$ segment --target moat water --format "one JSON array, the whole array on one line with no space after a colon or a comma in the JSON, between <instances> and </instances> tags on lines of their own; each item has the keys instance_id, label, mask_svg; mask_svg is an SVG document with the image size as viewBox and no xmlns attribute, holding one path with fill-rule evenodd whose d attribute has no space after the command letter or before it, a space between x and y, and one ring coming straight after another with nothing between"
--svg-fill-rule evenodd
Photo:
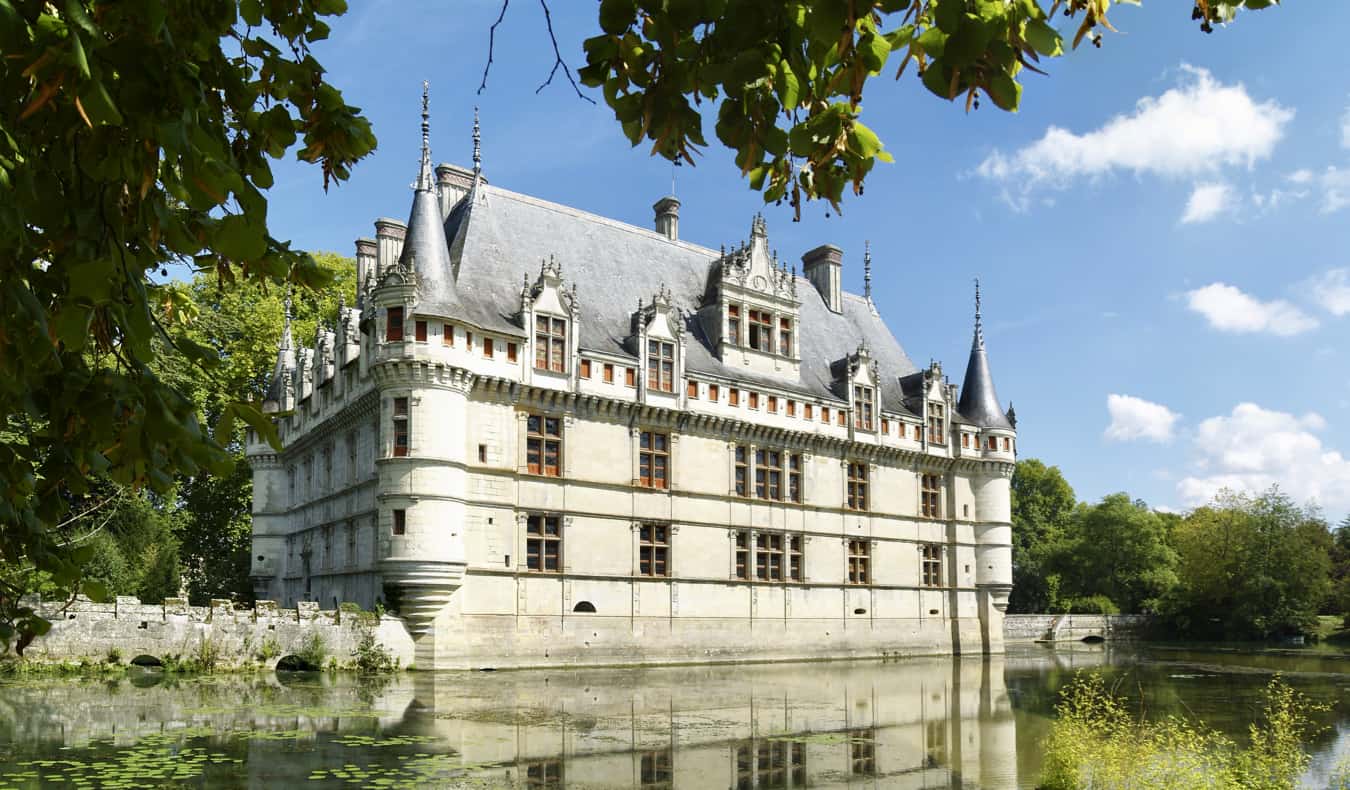
<instances>
[{"instance_id":1,"label":"moat water","mask_svg":"<svg viewBox=\"0 0 1350 790\"><path fill-rule=\"evenodd\" d=\"M1078 670L1099 668L1151 715L1185 714L1241 738L1260 706L1260 692L1275 671L1308 695L1330 705L1305 785L1323 788L1332 770L1350 757L1350 653L1324 648L1278 650L1157 645L1017 646L1004 657L686 668L407 674L374 681L343 675L292 673L182 678L140 668L114 679L0 679L0 787L439 787L698 788L880 787L890 788L1035 788L1058 689Z\"/></svg>"}]
</instances>

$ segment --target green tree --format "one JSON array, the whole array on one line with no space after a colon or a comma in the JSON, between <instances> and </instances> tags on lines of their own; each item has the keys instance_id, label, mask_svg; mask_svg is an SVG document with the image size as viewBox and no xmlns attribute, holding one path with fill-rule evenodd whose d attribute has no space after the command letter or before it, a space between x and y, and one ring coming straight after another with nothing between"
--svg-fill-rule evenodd
<instances>
[{"instance_id":1,"label":"green tree","mask_svg":"<svg viewBox=\"0 0 1350 790\"><path fill-rule=\"evenodd\" d=\"M1288 496L1273 488L1256 497L1225 491L1207 506L1195 510L1180 523L1173 538L1179 557L1177 586L1165 599L1160 611L1177 631L1191 636L1262 639L1308 631L1314 626L1316 614L1329 590L1332 538L1325 522L1314 509L1297 507Z\"/></svg>"},{"instance_id":2,"label":"green tree","mask_svg":"<svg viewBox=\"0 0 1350 790\"><path fill-rule=\"evenodd\" d=\"M1113 0L684 0L601 0L597 16L602 33L583 42L588 64L578 73L585 84L599 88L633 146L650 139L653 154L690 162L706 141L699 104L717 101L715 132L721 142L736 152L736 165L768 202L786 199L799 211L802 199L824 198L837 209L846 185L861 195L865 178L877 160L892 161L878 136L861 122L864 89L875 76L910 73L935 95L975 109L983 97L1002 110L1015 111L1021 102L1023 69L1038 71L1043 59L1064 55L1066 44L1054 24L1058 12L1070 20L1064 31L1074 48L1087 39L1101 46L1101 29L1114 29L1106 17ZM1216 22L1231 20L1240 8L1266 8L1278 0L1193 0L1193 19L1208 33Z\"/></svg>"},{"instance_id":3,"label":"green tree","mask_svg":"<svg viewBox=\"0 0 1350 790\"><path fill-rule=\"evenodd\" d=\"M1048 467L1038 459L1029 458L1018 461L1011 483L1013 559L1013 587L1008 610L1021 613L1050 611L1055 599L1057 579L1051 577L1048 565L1057 543L1063 536L1076 504L1074 491L1056 466Z\"/></svg>"},{"instance_id":4,"label":"green tree","mask_svg":"<svg viewBox=\"0 0 1350 790\"><path fill-rule=\"evenodd\" d=\"M188 4L149 0L71 0L61 3L0 0L0 243L0 413L5 414L0 445L0 562L16 571L0 579L0 645L18 635L19 649L47 626L19 601L27 580L41 574L61 591L75 590L90 549L70 543L71 515L95 504L92 493L108 484L166 494L180 476L229 471L229 453L202 429L195 402L166 384L151 366L156 354L169 349L207 368L216 360L211 351L186 337L178 323L177 289L159 285L169 263L188 262L228 288L242 281L322 285L323 273L310 257L268 233L266 191L273 181L269 162L296 148L299 159L317 164L326 185L347 178L350 167L376 146L369 124L324 77L324 69L308 49L330 32L326 19L344 12L343 0L221 0ZM230 437L239 418L270 436L270 423L255 406L239 403L222 408L223 433Z\"/></svg>"},{"instance_id":5,"label":"green tree","mask_svg":"<svg viewBox=\"0 0 1350 790\"><path fill-rule=\"evenodd\" d=\"M1063 590L1065 598L1104 596L1123 612L1151 611L1159 597L1177 583L1176 554L1167 542L1167 530L1165 521L1143 502L1131 500L1126 493L1107 495L1096 505L1081 504L1076 508L1050 563L1063 580Z\"/></svg>"},{"instance_id":6,"label":"green tree","mask_svg":"<svg viewBox=\"0 0 1350 790\"><path fill-rule=\"evenodd\" d=\"M252 282L225 288L211 275L197 274L176 302L184 315L184 331L191 340L211 349L220 361L210 376L203 376L189 360L166 354L155 364L163 379L191 399L208 420L215 420L234 403L261 401L273 368L284 325L284 293ZM183 476L175 493L176 531L189 598L201 605L213 597L245 601L253 599L249 575L251 540L251 472L243 458L243 425L237 425L232 436L216 436L237 463L230 474ZM335 326L340 301L355 302L355 262L336 253L320 252L312 255L330 285L294 294L292 330L297 343L311 343L319 327Z\"/></svg>"}]
</instances>

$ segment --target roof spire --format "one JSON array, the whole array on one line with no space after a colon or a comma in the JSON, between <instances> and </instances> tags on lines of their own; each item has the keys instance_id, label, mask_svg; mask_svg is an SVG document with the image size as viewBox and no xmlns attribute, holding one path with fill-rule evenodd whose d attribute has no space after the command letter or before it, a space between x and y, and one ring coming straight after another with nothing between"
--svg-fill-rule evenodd
<instances>
[{"instance_id":1,"label":"roof spire","mask_svg":"<svg viewBox=\"0 0 1350 790\"><path fill-rule=\"evenodd\" d=\"M973 343L973 349L984 350L984 341L982 325L980 285L978 277L974 280L975 288L975 331Z\"/></svg>"},{"instance_id":2,"label":"roof spire","mask_svg":"<svg viewBox=\"0 0 1350 790\"><path fill-rule=\"evenodd\" d=\"M473 169L475 182L480 178L482 169L481 144L481 134L479 116L479 110L477 106L474 107L474 117L472 134L473 150Z\"/></svg>"},{"instance_id":3,"label":"roof spire","mask_svg":"<svg viewBox=\"0 0 1350 790\"><path fill-rule=\"evenodd\" d=\"M289 286L284 301L284 325L283 334L281 340L280 350L288 350L293 347L292 334L292 301Z\"/></svg>"},{"instance_id":4,"label":"roof spire","mask_svg":"<svg viewBox=\"0 0 1350 790\"><path fill-rule=\"evenodd\" d=\"M870 247L870 240L865 240L864 269L864 295L866 299L871 300L872 290L871 258Z\"/></svg>"},{"instance_id":5,"label":"roof spire","mask_svg":"<svg viewBox=\"0 0 1350 790\"><path fill-rule=\"evenodd\" d=\"M421 191L433 191L435 187L435 181L432 170L429 140L429 81L423 80L421 123L421 159L418 179L415 189Z\"/></svg>"},{"instance_id":6,"label":"roof spire","mask_svg":"<svg viewBox=\"0 0 1350 790\"><path fill-rule=\"evenodd\" d=\"M978 279L976 282L976 311L974 339L957 409L963 416L983 428L1013 429L1012 423L1001 407L994 385L985 347L982 326L981 304Z\"/></svg>"}]
</instances>

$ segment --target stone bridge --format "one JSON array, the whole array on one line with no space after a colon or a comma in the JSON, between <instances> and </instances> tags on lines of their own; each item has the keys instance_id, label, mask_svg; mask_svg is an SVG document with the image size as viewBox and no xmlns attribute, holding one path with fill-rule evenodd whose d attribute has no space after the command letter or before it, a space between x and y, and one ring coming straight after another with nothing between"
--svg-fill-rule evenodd
<instances>
[{"instance_id":1,"label":"stone bridge","mask_svg":"<svg viewBox=\"0 0 1350 790\"><path fill-rule=\"evenodd\" d=\"M112 603L97 603L80 596L67 607L44 601L36 609L53 624L51 630L27 647L24 657L42 662L81 662L161 665L169 660L200 660L203 656L214 655L216 666L231 667L263 666L273 668L284 659L294 659L319 641L326 665L333 658L341 665L349 663L360 639L369 632L402 667L411 666L415 645L400 619L390 616L378 616L344 604L336 610L320 610L317 603L301 601L296 609L281 609L272 601L258 601L252 609L239 609L229 600L214 600L206 607L188 606L185 599L169 598L162 604L143 604L138 598L118 596Z\"/></svg>"},{"instance_id":2,"label":"stone bridge","mask_svg":"<svg viewBox=\"0 0 1350 790\"><path fill-rule=\"evenodd\" d=\"M1031 642L1098 641L1142 637L1150 621L1148 615L1030 614L1005 615L1004 624L1004 642Z\"/></svg>"}]
</instances>

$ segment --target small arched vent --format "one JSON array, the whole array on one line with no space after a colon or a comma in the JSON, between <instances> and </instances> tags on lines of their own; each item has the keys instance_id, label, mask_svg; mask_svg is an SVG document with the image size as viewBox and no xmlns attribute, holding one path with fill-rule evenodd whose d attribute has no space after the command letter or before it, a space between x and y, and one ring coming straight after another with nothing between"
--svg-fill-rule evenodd
<instances>
[{"instance_id":1,"label":"small arched vent","mask_svg":"<svg viewBox=\"0 0 1350 790\"><path fill-rule=\"evenodd\" d=\"M864 608L859 607L854 609L853 612L856 615L865 615L868 611Z\"/></svg>"},{"instance_id":2,"label":"small arched vent","mask_svg":"<svg viewBox=\"0 0 1350 790\"><path fill-rule=\"evenodd\" d=\"M593 603L584 600L577 603L573 608L573 612L580 613L596 613L596 608Z\"/></svg>"}]
</instances>

